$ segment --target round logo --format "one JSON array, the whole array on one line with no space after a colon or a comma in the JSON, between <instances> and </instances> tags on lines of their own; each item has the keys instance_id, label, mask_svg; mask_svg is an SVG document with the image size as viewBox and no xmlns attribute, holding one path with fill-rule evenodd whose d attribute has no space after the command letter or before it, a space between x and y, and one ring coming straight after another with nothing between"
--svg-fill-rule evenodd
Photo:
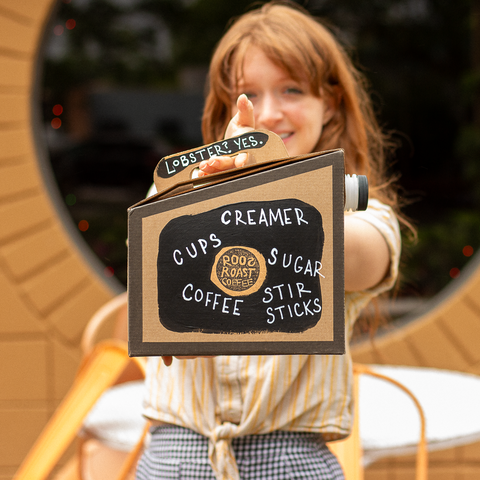
<instances>
[{"instance_id":1,"label":"round logo","mask_svg":"<svg viewBox=\"0 0 480 480\"><path fill-rule=\"evenodd\" d=\"M266 263L262 254L255 249L249 247L239 246L224 247L216 256L211 274L211 281L224 292L230 295L235 296L249 295L257 291L262 285L266 277Z\"/></svg>"}]
</instances>

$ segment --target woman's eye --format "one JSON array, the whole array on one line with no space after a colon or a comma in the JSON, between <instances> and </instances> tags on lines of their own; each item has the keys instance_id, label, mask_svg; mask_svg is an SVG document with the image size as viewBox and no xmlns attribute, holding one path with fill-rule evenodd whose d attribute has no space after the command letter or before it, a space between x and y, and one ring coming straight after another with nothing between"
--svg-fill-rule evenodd
<instances>
[{"instance_id":1,"label":"woman's eye","mask_svg":"<svg viewBox=\"0 0 480 480\"><path fill-rule=\"evenodd\" d=\"M251 99L255 98L256 95L252 92L243 92L247 97L247 98L251 100Z\"/></svg>"},{"instance_id":2,"label":"woman's eye","mask_svg":"<svg viewBox=\"0 0 480 480\"><path fill-rule=\"evenodd\" d=\"M303 93L301 89L297 87L288 87L290 88L286 88L285 93L290 94L301 94Z\"/></svg>"}]
</instances>

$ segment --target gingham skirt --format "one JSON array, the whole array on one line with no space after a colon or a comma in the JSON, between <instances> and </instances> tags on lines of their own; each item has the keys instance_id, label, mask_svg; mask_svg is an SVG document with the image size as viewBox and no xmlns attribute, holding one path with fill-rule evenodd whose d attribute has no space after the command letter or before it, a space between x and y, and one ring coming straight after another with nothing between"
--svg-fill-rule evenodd
<instances>
[{"instance_id":1,"label":"gingham skirt","mask_svg":"<svg viewBox=\"0 0 480 480\"><path fill-rule=\"evenodd\" d=\"M303 432L276 431L268 434L239 437L232 440L233 447L241 480L344 480L343 472L336 458L330 451L318 434ZM143 454L137 467L136 480L216 480L208 461L208 439L194 431L181 427L169 425L151 428L151 443Z\"/></svg>"}]
</instances>

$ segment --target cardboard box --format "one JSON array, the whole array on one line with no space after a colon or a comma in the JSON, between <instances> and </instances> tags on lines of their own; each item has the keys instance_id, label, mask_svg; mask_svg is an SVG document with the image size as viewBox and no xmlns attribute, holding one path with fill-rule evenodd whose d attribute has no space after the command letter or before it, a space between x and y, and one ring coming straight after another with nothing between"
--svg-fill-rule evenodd
<instances>
[{"instance_id":1,"label":"cardboard box","mask_svg":"<svg viewBox=\"0 0 480 480\"><path fill-rule=\"evenodd\" d=\"M214 147L206 146L163 159L157 168L155 182L160 193L129 208L128 298L129 302L129 351L132 356L165 355L276 354L343 354L345 350L344 297L344 159L342 149L273 161L272 156L286 155L282 140L264 132L255 132L256 137L248 134L236 138L240 150L247 150L255 162L244 168L208 177L208 185L204 179L191 180L191 168L201 160L201 148L208 157ZM234 150L225 142L218 142L226 152ZM257 134L266 135L265 142L260 142ZM276 146L266 148L269 142Z\"/></svg>"}]
</instances>

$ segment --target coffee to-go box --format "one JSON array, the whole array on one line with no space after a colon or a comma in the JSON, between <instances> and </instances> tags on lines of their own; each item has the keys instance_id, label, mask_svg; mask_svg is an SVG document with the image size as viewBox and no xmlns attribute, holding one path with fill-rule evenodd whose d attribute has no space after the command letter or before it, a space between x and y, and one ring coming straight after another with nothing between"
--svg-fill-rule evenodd
<instances>
[{"instance_id":1,"label":"coffee to-go box","mask_svg":"<svg viewBox=\"0 0 480 480\"><path fill-rule=\"evenodd\" d=\"M365 179L345 176L343 150L336 150L289 158L281 138L270 132L260 130L164 158L159 162L154 175L157 194L129 208L128 251L129 354L133 356L165 355L280 354L343 354L345 350L344 297L344 219L345 201L350 209L366 209L368 188ZM214 155L234 155L247 151L249 158L247 167L192 180L195 164Z\"/></svg>"}]
</instances>

